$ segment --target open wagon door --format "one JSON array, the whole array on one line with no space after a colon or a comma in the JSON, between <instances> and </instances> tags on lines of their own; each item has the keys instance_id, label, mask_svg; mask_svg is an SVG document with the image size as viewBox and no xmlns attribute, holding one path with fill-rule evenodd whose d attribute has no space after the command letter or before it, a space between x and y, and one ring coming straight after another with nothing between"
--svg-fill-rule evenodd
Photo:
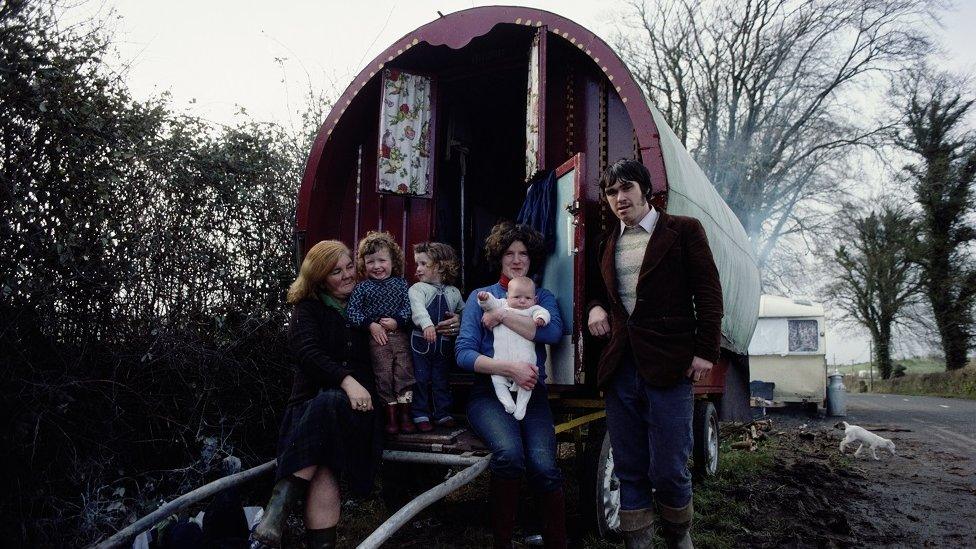
<instances>
[{"instance_id":1,"label":"open wagon door","mask_svg":"<svg viewBox=\"0 0 976 549\"><path fill-rule=\"evenodd\" d=\"M556 169L555 245L553 251L547 258L542 287L552 291L557 299L564 325L562 341L558 344L550 346L546 368L549 373L548 385L572 385L584 383L583 358L583 330L586 324L582 318L585 306L583 291L584 287L584 218L582 209L584 193L582 187L584 177L583 154L578 153Z\"/></svg>"}]
</instances>

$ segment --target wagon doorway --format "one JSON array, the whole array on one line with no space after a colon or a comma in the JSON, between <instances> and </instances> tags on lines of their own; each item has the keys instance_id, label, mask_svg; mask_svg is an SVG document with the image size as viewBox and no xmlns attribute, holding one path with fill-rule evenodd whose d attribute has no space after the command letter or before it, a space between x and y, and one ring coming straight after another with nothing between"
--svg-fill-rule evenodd
<instances>
[{"instance_id":1,"label":"wagon doorway","mask_svg":"<svg viewBox=\"0 0 976 549\"><path fill-rule=\"evenodd\" d=\"M438 89L440 152L436 178L435 239L452 244L461 255L463 265L462 280L464 288L468 290L496 282L497 273L491 273L484 256L484 240L493 225L501 219L515 219L525 197L526 97L528 57L524 49L513 56L505 54L506 50L494 50L495 59L488 59L480 66L441 76Z\"/></svg>"}]
</instances>

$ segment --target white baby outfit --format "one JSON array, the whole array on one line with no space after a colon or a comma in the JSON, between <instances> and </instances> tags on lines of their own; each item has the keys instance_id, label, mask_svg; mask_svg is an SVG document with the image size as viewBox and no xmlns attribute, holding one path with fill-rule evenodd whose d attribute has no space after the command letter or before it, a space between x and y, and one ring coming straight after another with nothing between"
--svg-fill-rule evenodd
<instances>
[{"instance_id":1,"label":"white baby outfit","mask_svg":"<svg viewBox=\"0 0 976 549\"><path fill-rule=\"evenodd\" d=\"M499 324L493 328L493 338L494 358L498 360L530 363L534 365L537 361L535 343L523 337L503 324ZM529 400L533 391L518 386L511 378L500 375L491 375L492 381L497 396L507 412L513 414L516 420L520 420L524 418ZM516 309L509 307L506 300L489 295L487 300L477 300L484 311L489 311L501 308L507 309L512 313L522 316L530 317L534 320L542 318L546 326L550 321L550 314L543 306L535 305L526 309ZM513 400L511 391L517 391L517 397Z\"/></svg>"}]
</instances>

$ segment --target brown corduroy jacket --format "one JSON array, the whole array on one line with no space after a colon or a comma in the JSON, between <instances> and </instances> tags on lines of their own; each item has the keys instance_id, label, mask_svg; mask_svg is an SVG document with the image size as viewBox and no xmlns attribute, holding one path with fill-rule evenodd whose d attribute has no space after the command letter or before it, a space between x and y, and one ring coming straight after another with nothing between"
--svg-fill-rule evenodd
<instances>
[{"instance_id":1,"label":"brown corduroy jacket","mask_svg":"<svg viewBox=\"0 0 976 549\"><path fill-rule=\"evenodd\" d=\"M714 363L719 359L723 308L721 284L703 226L696 218L661 213L646 249L637 283L637 303L629 316L618 294L615 261L615 251L619 230L619 223L604 237L599 249L600 268L605 288L588 303L587 310L599 304L609 313L611 329L610 340L600 356L597 385L604 387L625 353L631 352L641 377L652 386L671 386L680 381L696 356Z\"/></svg>"}]
</instances>

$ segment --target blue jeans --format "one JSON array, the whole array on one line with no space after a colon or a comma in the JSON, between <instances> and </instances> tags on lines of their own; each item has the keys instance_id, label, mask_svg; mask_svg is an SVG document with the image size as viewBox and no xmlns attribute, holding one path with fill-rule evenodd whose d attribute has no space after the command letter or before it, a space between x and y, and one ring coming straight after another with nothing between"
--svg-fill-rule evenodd
<instances>
[{"instance_id":1,"label":"blue jeans","mask_svg":"<svg viewBox=\"0 0 976 549\"><path fill-rule=\"evenodd\" d=\"M692 493L691 477L687 464L693 443L692 428L694 398L691 380L686 378L675 386L663 388L648 386L638 373L631 357L626 356L609 381L606 396L607 423L613 455L615 473L620 482L621 510L651 509L654 500L663 505L676 508L684 507L691 501Z\"/></svg>"},{"instance_id":2,"label":"blue jeans","mask_svg":"<svg viewBox=\"0 0 976 549\"><path fill-rule=\"evenodd\" d=\"M453 362L453 342L446 342L441 336L432 344L427 342L418 331L414 331L411 336L411 346L413 361L415 384L411 408L412 418L417 423L424 421L438 421L451 416L449 411L452 401L448 376L450 367Z\"/></svg>"},{"instance_id":3,"label":"blue jeans","mask_svg":"<svg viewBox=\"0 0 976 549\"><path fill-rule=\"evenodd\" d=\"M556 463L556 441L552 414L549 406L546 387L540 382L535 386L524 419L517 422L512 415L506 412L496 396L488 375L477 374L470 396L467 410L468 420L475 433L490 447L492 454L489 466L493 474L501 478L518 479L525 475L531 488L539 493L547 493L562 488L563 480L562 474Z\"/></svg>"}]
</instances>

